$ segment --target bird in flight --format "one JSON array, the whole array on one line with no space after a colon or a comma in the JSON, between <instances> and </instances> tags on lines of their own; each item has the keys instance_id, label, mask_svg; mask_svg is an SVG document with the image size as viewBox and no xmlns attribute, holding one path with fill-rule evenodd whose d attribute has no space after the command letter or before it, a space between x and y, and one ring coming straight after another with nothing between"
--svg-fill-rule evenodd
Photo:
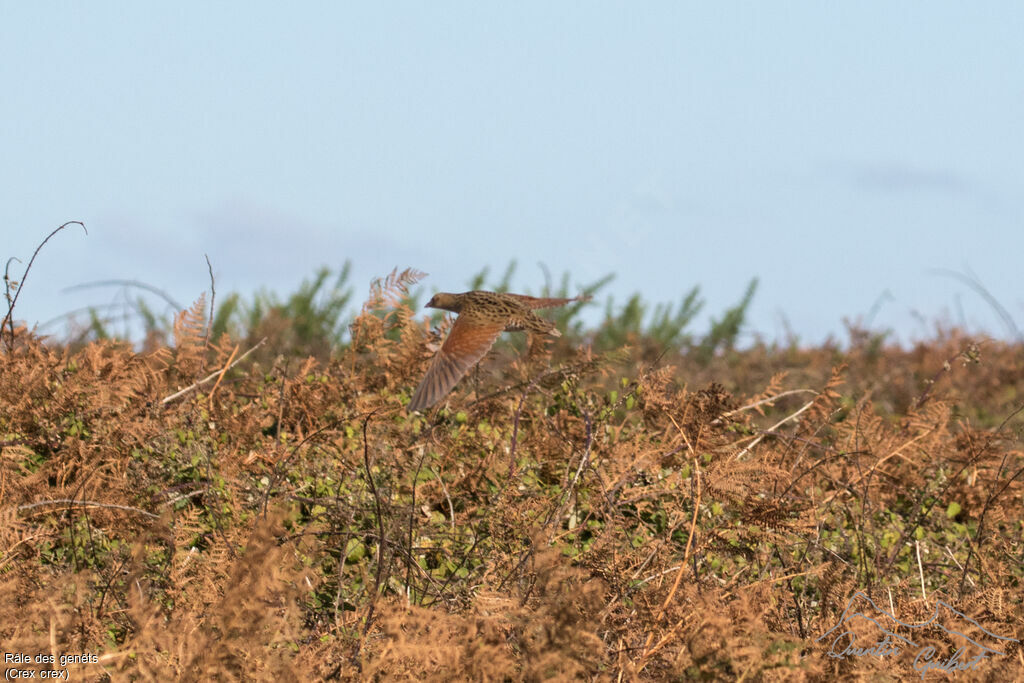
<instances>
[{"instance_id":1,"label":"bird in flight","mask_svg":"<svg viewBox=\"0 0 1024 683\"><path fill-rule=\"evenodd\" d=\"M454 312L459 315L442 346L432 360L424 377L408 405L408 411L422 411L439 402L478 361L486 354L502 331L525 331L562 336L553 323L538 316L532 310L561 306L574 302L589 300L589 296L570 298L540 298L523 295L474 290L459 294L437 293L425 306Z\"/></svg>"}]
</instances>

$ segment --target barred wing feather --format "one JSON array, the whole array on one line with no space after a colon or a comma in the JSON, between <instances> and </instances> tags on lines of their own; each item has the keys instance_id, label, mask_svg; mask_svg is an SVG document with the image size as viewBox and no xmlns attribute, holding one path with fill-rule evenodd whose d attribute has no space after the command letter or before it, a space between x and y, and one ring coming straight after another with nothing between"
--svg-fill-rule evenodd
<instances>
[{"instance_id":1,"label":"barred wing feather","mask_svg":"<svg viewBox=\"0 0 1024 683\"><path fill-rule=\"evenodd\" d=\"M487 353L505 327L503 323L473 321L465 316L458 316L446 340L431 362L426 374L413 396L408 406L408 411L421 411L432 406L444 398L465 374L474 365Z\"/></svg>"}]
</instances>

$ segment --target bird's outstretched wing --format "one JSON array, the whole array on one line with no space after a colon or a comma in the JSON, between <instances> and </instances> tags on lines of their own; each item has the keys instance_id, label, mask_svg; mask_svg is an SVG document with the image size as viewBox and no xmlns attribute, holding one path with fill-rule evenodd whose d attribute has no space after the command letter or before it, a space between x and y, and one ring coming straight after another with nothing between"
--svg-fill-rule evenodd
<instances>
[{"instance_id":1,"label":"bird's outstretched wing","mask_svg":"<svg viewBox=\"0 0 1024 683\"><path fill-rule=\"evenodd\" d=\"M408 411L421 411L437 403L454 387L467 371L483 357L491 347L505 327L503 322L484 322L473 320L465 316L458 316L446 340L431 362L424 377L408 405Z\"/></svg>"},{"instance_id":2,"label":"bird's outstretched wing","mask_svg":"<svg viewBox=\"0 0 1024 683\"><path fill-rule=\"evenodd\" d=\"M508 294L506 295L513 298L522 305L530 309L540 309L561 306L580 301L588 301L592 298L588 295L583 295L572 298L541 298L524 295L514 294Z\"/></svg>"}]
</instances>

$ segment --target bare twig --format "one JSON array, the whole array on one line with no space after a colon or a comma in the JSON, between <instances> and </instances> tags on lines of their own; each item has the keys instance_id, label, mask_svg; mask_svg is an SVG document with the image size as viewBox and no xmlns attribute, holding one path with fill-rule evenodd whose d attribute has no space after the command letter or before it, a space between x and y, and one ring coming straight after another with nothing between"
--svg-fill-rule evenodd
<instances>
[{"instance_id":1,"label":"bare twig","mask_svg":"<svg viewBox=\"0 0 1024 683\"><path fill-rule=\"evenodd\" d=\"M568 364L548 371L541 374L528 381L524 380L515 384L511 384L486 395L475 399L466 405L469 407L512 392L525 387L529 388L536 384L552 377L566 377L572 373L577 372L596 362L592 360L587 360Z\"/></svg>"},{"instance_id":2,"label":"bare twig","mask_svg":"<svg viewBox=\"0 0 1024 683\"><path fill-rule=\"evenodd\" d=\"M451 528L454 533L456 529L455 524L455 518L454 507L447 487L444 481L437 472L428 466L428 470L433 474L440 484L448 505L449 511Z\"/></svg>"},{"instance_id":3,"label":"bare twig","mask_svg":"<svg viewBox=\"0 0 1024 683\"><path fill-rule=\"evenodd\" d=\"M795 412L784 418L769 428L766 432L774 432L777 428L799 416L813 405L814 399ZM760 434L756 439L738 453L730 458L732 460L737 460L747 453L765 437L765 434Z\"/></svg>"},{"instance_id":4,"label":"bare twig","mask_svg":"<svg viewBox=\"0 0 1024 683\"><path fill-rule=\"evenodd\" d=\"M24 284L35 260L40 251L43 247L52 237L65 228L70 225L76 224L82 227L88 236L87 230L82 222L78 221L68 221L51 232L38 246L34 252L24 272L14 295L10 300L7 313L2 321L0 321L0 334L2 334L3 326L8 325L10 334L8 345L8 350L13 350L14 340L13 313L17 300L21 292L24 288ZM8 279L5 272L5 284L8 284Z\"/></svg>"},{"instance_id":5,"label":"bare twig","mask_svg":"<svg viewBox=\"0 0 1024 683\"><path fill-rule=\"evenodd\" d=\"M187 500L206 493L206 488L199 488L201 489L196 489L186 494L170 498L166 501L160 504L160 506L168 506L173 505L183 500Z\"/></svg>"},{"instance_id":6,"label":"bare twig","mask_svg":"<svg viewBox=\"0 0 1024 683\"><path fill-rule=\"evenodd\" d=\"M959 562L947 546L943 546L944 550L957 567L958 569L963 570L964 566ZM970 581L971 585L975 586L976 584L973 579L966 575L967 580Z\"/></svg>"},{"instance_id":7,"label":"bare twig","mask_svg":"<svg viewBox=\"0 0 1024 683\"><path fill-rule=\"evenodd\" d=\"M409 507L408 537L408 547L407 551L408 559L406 567L405 586L406 597L407 601L411 600L411 583L412 565L416 565L418 568L422 569L417 562L413 559L413 555L416 512L416 500L417 484L423 465L427 453L425 448L421 445L419 459L411 480L411 499ZM454 529L454 517L453 519L453 531Z\"/></svg>"},{"instance_id":8,"label":"bare twig","mask_svg":"<svg viewBox=\"0 0 1024 683\"><path fill-rule=\"evenodd\" d=\"M258 343L243 354L228 366L215 372L187 387L161 400L161 405L165 405L204 384L222 375L242 361L266 341L266 336L258 342Z\"/></svg>"},{"instance_id":9,"label":"bare twig","mask_svg":"<svg viewBox=\"0 0 1024 683\"><path fill-rule=\"evenodd\" d=\"M677 590L688 559L689 558L692 547L702 494L699 464L697 457L691 446L690 449L694 456L694 467L693 471L696 483L696 494L693 513L687 543L684 552L684 557L681 563L672 587L661 606L658 621L662 619L666 610ZM685 434L682 429L679 429L680 433L686 438Z\"/></svg>"},{"instance_id":10,"label":"bare twig","mask_svg":"<svg viewBox=\"0 0 1024 683\"><path fill-rule=\"evenodd\" d=\"M269 502L269 498L278 481L284 477L284 471L287 464L306 444L329 430L335 429L338 425L339 419L335 419L330 421L325 425L308 434L300 441L291 448L289 453L274 464L273 472L264 494L262 505L262 514L266 516ZM280 443L280 437L278 433L274 440L276 448Z\"/></svg>"},{"instance_id":11,"label":"bare twig","mask_svg":"<svg viewBox=\"0 0 1024 683\"><path fill-rule=\"evenodd\" d=\"M147 283L138 280L126 279L111 279L109 280L93 281L67 287L61 290L64 293L84 289L113 286L133 287L147 291L156 295L161 298L169 305L176 310L181 310L185 308L165 291Z\"/></svg>"},{"instance_id":12,"label":"bare twig","mask_svg":"<svg viewBox=\"0 0 1024 683\"><path fill-rule=\"evenodd\" d=\"M233 364L232 362L239 350L239 345L236 344L233 350L221 371L219 373L218 379L211 390L208 398L212 405L213 396L223 379L227 371Z\"/></svg>"},{"instance_id":13,"label":"bare twig","mask_svg":"<svg viewBox=\"0 0 1024 683\"><path fill-rule=\"evenodd\" d=\"M1005 481L998 491L991 492L987 498L979 516L978 530L975 537L980 552L980 547L984 540L985 522L985 517L990 505L1019 477L1024 476L1024 466L1018 470ZM973 543L969 548L968 552L968 556L963 565L963 572L960 584L960 592L963 593L964 583L967 578L970 564L972 556L975 552ZM979 581L983 577L979 573Z\"/></svg>"},{"instance_id":14,"label":"bare twig","mask_svg":"<svg viewBox=\"0 0 1024 683\"><path fill-rule=\"evenodd\" d=\"M367 414L363 422L364 465L366 472L368 486L373 496L375 508L378 536L377 557L373 594L370 603L361 638L357 644L353 657L354 662L358 661L359 652L373 624L375 613L375 607L380 591L383 576L383 556L385 540L380 494L377 489L373 478L368 447L368 427L370 420L377 410Z\"/></svg>"},{"instance_id":15,"label":"bare twig","mask_svg":"<svg viewBox=\"0 0 1024 683\"><path fill-rule=\"evenodd\" d=\"M160 519L159 515L154 514L136 507L74 499L54 499L21 505L17 508L19 512L42 506L53 505L59 505L82 506L116 509L133 512L155 519Z\"/></svg>"},{"instance_id":16,"label":"bare twig","mask_svg":"<svg viewBox=\"0 0 1024 683\"><path fill-rule=\"evenodd\" d=\"M509 453L509 480L511 480L515 472L515 455L517 444L519 424L521 415L524 405L527 396L534 386L543 375L537 375L526 387L522 393L514 415L513 428L510 444Z\"/></svg>"},{"instance_id":17,"label":"bare twig","mask_svg":"<svg viewBox=\"0 0 1024 683\"><path fill-rule=\"evenodd\" d=\"M938 424L930 429L905 442L884 457L880 458L866 471L860 473L855 480L847 482L846 487L851 487L873 474L883 463L896 456L901 454L901 452L921 439L929 435L936 429ZM842 491L835 491L822 501L821 505L826 505Z\"/></svg>"},{"instance_id":18,"label":"bare twig","mask_svg":"<svg viewBox=\"0 0 1024 683\"><path fill-rule=\"evenodd\" d=\"M215 280L212 269L212 265L208 256L204 254L207 265L210 278L211 295L209 316L206 331L206 335L204 341L204 350L208 350L214 314L214 310L216 294L215 287ZM203 359L204 365L206 357L204 353Z\"/></svg>"},{"instance_id":19,"label":"bare twig","mask_svg":"<svg viewBox=\"0 0 1024 683\"><path fill-rule=\"evenodd\" d=\"M4 279L5 289L5 299L8 303L10 305L12 301L12 297L10 293L11 281L9 271L12 262L16 261L20 264L22 261L16 257L12 256L7 261L5 265ZM1 325L0 329L2 329Z\"/></svg>"},{"instance_id":20,"label":"bare twig","mask_svg":"<svg viewBox=\"0 0 1024 683\"><path fill-rule=\"evenodd\" d=\"M927 599L923 570L920 551L920 542L915 538L915 548L921 586L923 600Z\"/></svg>"},{"instance_id":21,"label":"bare twig","mask_svg":"<svg viewBox=\"0 0 1024 683\"><path fill-rule=\"evenodd\" d=\"M574 492L578 482L583 472L588 465L590 460L590 455L593 439L593 434L592 421L589 414L585 410L581 410L585 426L585 439L583 451L580 461L573 478L566 488L562 499L557 508L553 509L544 526L548 527L560 518L569 500Z\"/></svg>"},{"instance_id":22,"label":"bare twig","mask_svg":"<svg viewBox=\"0 0 1024 683\"><path fill-rule=\"evenodd\" d=\"M593 440L592 422L589 414L583 410L583 415L586 431L584 447L580 462L573 480L569 483L564 496L546 518L538 533L534 535L529 546L523 553L511 571L507 573L500 583L498 588L499 592L504 589L506 582L528 562L538 544L540 534L561 517L564 508L572 494L579 479L588 464ZM530 595L531 588L524 593L520 601L521 605L525 605Z\"/></svg>"},{"instance_id":23,"label":"bare twig","mask_svg":"<svg viewBox=\"0 0 1024 683\"><path fill-rule=\"evenodd\" d=\"M689 451L693 457L693 472L696 483L696 489L693 513L687 542L684 552L684 556L680 564L672 586L661 606L655 621L660 623L664 619L666 611L677 591L689 559L695 533L702 493L699 463L696 453L685 432L669 414L670 419L686 442ZM675 632L682 623L681 619L658 643L651 647L651 643L654 635L653 631L649 634L644 646L637 671L642 670L646 665L650 657L662 647Z\"/></svg>"},{"instance_id":24,"label":"bare twig","mask_svg":"<svg viewBox=\"0 0 1024 683\"><path fill-rule=\"evenodd\" d=\"M720 417L715 419L712 424L720 423L722 419L744 411L749 410L768 403L772 403L784 397L792 395L809 393L813 394L817 394L816 390L808 389L793 389L771 396L724 413Z\"/></svg>"},{"instance_id":25,"label":"bare twig","mask_svg":"<svg viewBox=\"0 0 1024 683\"><path fill-rule=\"evenodd\" d=\"M956 279L966 285L985 300L993 309L1001 320L1009 333L1017 341L1024 340L1011 315L983 285L974 273L967 275L948 269L935 268L929 271L934 274L942 275Z\"/></svg>"},{"instance_id":26,"label":"bare twig","mask_svg":"<svg viewBox=\"0 0 1024 683\"><path fill-rule=\"evenodd\" d=\"M952 370L952 365L956 360L961 358L968 359L976 359L980 352L980 343L971 342L956 354L945 360L942 366L930 379L926 380L927 386L920 396L916 398L912 405L914 410L921 408L930 398L933 390L942 375Z\"/></svg>"}]
</instances>

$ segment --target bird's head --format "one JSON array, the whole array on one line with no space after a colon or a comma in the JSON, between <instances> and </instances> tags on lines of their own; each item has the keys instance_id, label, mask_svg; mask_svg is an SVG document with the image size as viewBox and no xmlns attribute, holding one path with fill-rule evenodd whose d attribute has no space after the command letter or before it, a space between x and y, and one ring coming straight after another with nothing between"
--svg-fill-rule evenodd
<instances>
[{"instance_id":1,"label":"bird's head","mask_svg":"<svg viewBox=\"0 0 1024 683\"><path fill-rule=\"evenodd\" d=\"M426 306L427 307L447 310L458 313L461 307L461 303L458 295L443 292L435 294L427 303Z\"/></svg>"}]
</instances>

